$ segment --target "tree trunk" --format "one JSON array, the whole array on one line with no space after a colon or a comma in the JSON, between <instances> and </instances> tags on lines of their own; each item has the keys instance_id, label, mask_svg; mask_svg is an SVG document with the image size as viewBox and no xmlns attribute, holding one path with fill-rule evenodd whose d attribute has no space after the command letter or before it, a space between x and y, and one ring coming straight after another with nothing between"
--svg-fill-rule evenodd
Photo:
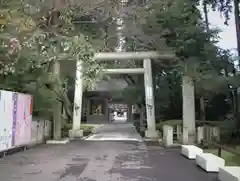
<instances>
[{"instance_id":1,"label":"tree trunk","mask_svg":"<svg viewBox=\"0 0 240 181\"><path fill-rule=\"evenodd\" d=\"M235 24L236 30L237 44L237 48L238 56L240 56L240 25L239 8L239 0L234 0L234 8ZM234 93L235 101L234 101L235 106L234 106L235 108L234 113L235 115L237 128L240 128L240 122L238 114L239 110L238 111L239 107L239 98L237 88L235 88ZM238 68L240 67L240 58L238 61ZM236 70L238 71L238 69Z\"/></svg>"},{"instance_id":2,"label":"tree trunk","mask_svg":"<svg viewBox=\"0 0 240 181\"><path fill-rule=\"evenodd\" d=\"M62 124L61 109L62 107L61 102L57 101L56 101L53 106L53 126L54 130L53 135L53 139L56 140L61 138L61 128ZM57 78L58 76L59 78L60 72L60 64L58 61L54 63L53 68L53 72ZM57 86L54 87L52 88L56 91L54 92L59 92L59 87L55 87ZM58 86L60 85L56 85Z\"/></svg>"},{"instance_id":3,"label":"tree trunk","mask_svg":"<svg viewBox=\"0 0 240 181\"><path fill-rule=\"evenodd\" d=\"M53 116L53 129L54 127L53 138L54 140L58 140L61 139L61 134L62 122L61 109L62 107L60 102L56 102L58 103L54 105Z\"/></svg>"},{"instance_id":4,"label":"tree trunk","mask_svg":"<svg viewBox=\"0 0 240 181\"><path fill-rule=\"evenodd\" d=\"M202 92L202 95L200 97L200 117L202 121L205 121L206 119L205 107L204 96ZM205 19L205 23L206 27L205 27L207 32L209 32L209 21L208 16L207 1L205 0L203 2L203 8Z\"/></svg>"},{"instance_id":5,"label":"tree trunk","mask_svg":"<svg viewBox=\"0 0 240 181\"><path fill-rule=\"evenodd\" d=\"M108 45L108 26L104 26L103 30L104 28L104 46L107 51Z\"/></svg>"},{"instance_id":6,"label":"tree trunk","mask_svg":"<svg viewBox=\"0 0 240 181\"><path fill-rule=\"evenodd\" d=\"M53 106L53 126L54 130L53 135L53 139L55 139L56 140L61 138L62 117L61 115L62 111L62 104L60 101L56 101L56 102ZM59 93L60 91L61 85L59 80L60 74L60 64L58 60L55 63L54 61L53 69L53 73L55 76L56 81L58 82L57 86L56 86L52 88L56 91L55 92ZM56 11L62 8L65 4L64 0L54 0L54 11ZM58 18L58 14L56 13L54 13L52 19L53 17L53 25L54 27L57 23ZM56 42L59 43L61 42Z\"/></svg>"},{"instance_id":7,"label":"tree trunk","mask_svg":"<svg viewBox=\"0 0 240 181\"><path fill-rule=\"evenodd\" d=\"M235 20L236 30L237 44L237 48L238 56L240 56L240 24L239 9L239 0L234 0L234 12ZM237 61L239 61L238 64L239 66L240 64L240 60Z\"/></svg>"},{"instance_id":8,"label":"tree trunk","mask_svg":"<svg viewBox=\"0 0 240 181\"><path fill-rule=\"evenodd\" d=\"M207 2L204 0L203 4L203 8L204 14L205 19L206 31L209 32L209 22L208 15Z\"/></svg>"},{"instance_id":9,"label":"tree trunk","mask_svg":"<svg viewBox=\"0 0 240 181\"><path fill-rule=\"evenodd\" d=\"M68 119L72 120L73 118L73 113L72 115L73 111L72 105L71 103L66 92L62 91L60 92L56 92L58 93L61 100L62 100L63 108L64 109L66 114L68 118ZM56 79L58 83L58 85L62 85L62 82L59 77L60 75L57 77L56 78Z\"/></svg>"},{"instance_id":10,"label":"tree trunk","mask_svg":"<svg viewBox=\"0 0 240 181\"><path fill-rule=\"evenodd\" d=\"M191 143L195 141L195 104L194 85L193 80L191 77L187 76L183 76L182 79L182 90L183 108L183 127L187 127L188 129L189 143Z\"/></svg>"}]
</instances>

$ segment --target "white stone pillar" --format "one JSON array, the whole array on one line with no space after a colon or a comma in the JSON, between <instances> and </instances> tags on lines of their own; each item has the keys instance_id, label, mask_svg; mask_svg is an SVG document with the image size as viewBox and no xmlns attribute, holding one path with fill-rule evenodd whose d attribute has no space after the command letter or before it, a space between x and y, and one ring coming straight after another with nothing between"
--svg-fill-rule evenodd
<instances>
[{"instance_id":1,"label":"white stone pillar","mask_svg":"<svg viewBox=\"0 0 240 181\"><path fill-rule=\"evenodd\" d=\"M212 128L212 136L214 136L216 140L213 141L220 141L220 128L215 126Z\"/></svg>"},{"instance_id":2,"label":"white stone pillar","mask_svg":"<svg viewBox=\"0 0 240 181\"><path fill-rule=\"evenodd\" d=\"M173 145L173 127L169 125L163 125L163 139L165 146L169 146Z\"/></svg>"},{"instance_id":3,"label":"white stone pillar","mask_svg":"<svg viewBox=\"0 0 240 181\"><path fill-rule=\"evenodd\" d=\"M154 99L153 90L152 73L151 60L149 59L144 59L143 66L144 64L144 77L145 95L146 110L147 120L147 129L145 133L145 136L151 138L156 138L159 136L156 130L155 115L155 110Z\"/></svg>"},{"instance_id":4,"label":"white stone pillar","mask_svg":"<svg viewBox=\"0 0 240 181\"><path fill-rule=\"evenodd\" d=\"M188 129L188 133L191 138L190 138L189 142L191 140L195 140L192 137L195 137L196 130L195 129L195 103L194 88L194 84L192 78L188 76L183 76L182 79L182 89L183 107L183 127L189 128Z\"/></svg>"},{"instance_id":5,"label":"white stone pillar","mask_svg":"<svg viewBox=\"0 0 240 181\"><path fill-rule=\"evenodd\" d=\"M204 137L204 128L202 127L198 127L197 130L197 143L200 144L201 144L201 141Z\"/></svg>"},{"instance_id":6,"label":"white stone pillar","mask_svg":"<svg viewBox=\"0 0 240 181\"><path fill-rule=\"evenodd\" d=\"M81 62L82 61L78 60L76 62L76 72L75 83L74 100L73 120L72 129L69 133L69 137L82 137L82 131L80 130L81 122L82 104L83 87L82 72L82 67Z\"/></svg>"}]
</instances>

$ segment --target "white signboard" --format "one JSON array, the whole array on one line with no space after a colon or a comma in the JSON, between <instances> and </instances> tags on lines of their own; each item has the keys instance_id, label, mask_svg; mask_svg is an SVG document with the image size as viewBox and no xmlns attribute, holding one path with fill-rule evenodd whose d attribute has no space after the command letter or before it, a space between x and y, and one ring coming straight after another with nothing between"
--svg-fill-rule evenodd
<instances>
[{"instance_id":1,"label":"white signboard","mask_svg":"<svg viewBox=\"0 0 240 181\"><path fill-rule=\"evenodd\" d=\"M146 98L149 99L153 99L153 91L152 87L148 86L146 88Z\"/></svg>"},{"instance_id":2,"label":"white signboard","mask_svg":"<svg viewBox=\"0 0 240 181\"><path fill-rule=\"evenodd\" d=\"M15 116L16 116L16 127L14 145L16 146L25 145L30 143L31 139L31 129L32 115L31 107L32 99L30 95L23 94L19 93L17 93L17 112Z\"/></svg>"},{"instance_id":3,"label":"white signboard","mask_svg":"<svg viewBox=\"0 0 240 181\"><path fill-rule=\"evenodd\" d=\"M3 122L4 118L3 112L4 108L4 102L3 98L2 91L0 91L0 125L3 125L1 126L0 127L0 151L4 150L3 138L4 130L4 120Z\"/></svg>"},{"instance_id":4,"label":"white signboard","mask_svg":"<svg viewBox=\"0 0 240 181\"><path fill-rule=\"evenodd\" d=\"M12 92L8 91L0 91L1 96L0 101L0 150L6 150L12 147L12 136L13 118L13 107Z\"/></svg>"}]
</instances>

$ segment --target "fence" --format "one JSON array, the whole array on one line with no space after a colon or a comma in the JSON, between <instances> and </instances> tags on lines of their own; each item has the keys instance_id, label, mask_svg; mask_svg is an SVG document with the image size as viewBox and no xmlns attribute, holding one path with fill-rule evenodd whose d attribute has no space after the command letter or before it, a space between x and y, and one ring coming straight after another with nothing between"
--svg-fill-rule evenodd
<instances>
[{"instance_id":1,"label":"fence","mask_svg":"<svg viewBox=\"0 0 240 181\"><path fill-rule=\"evenodd\" d=\"M182 123L178 123L176 124L171 124L173 125L167 124L163 124L163 140L165 145L170 146L176 144L180 144L184 143L188 141L188 138L184 137L183 131L185 130L185 136L186 135L188 135L188 132L185 128L184 130ZM206 125L202 125L197 127L197 133L196 137L197 139L197 143L200 143L202 139L203 140L210 141L216 140L220 140L220 128L216 126Z\"/></svg>"}]
</instances>

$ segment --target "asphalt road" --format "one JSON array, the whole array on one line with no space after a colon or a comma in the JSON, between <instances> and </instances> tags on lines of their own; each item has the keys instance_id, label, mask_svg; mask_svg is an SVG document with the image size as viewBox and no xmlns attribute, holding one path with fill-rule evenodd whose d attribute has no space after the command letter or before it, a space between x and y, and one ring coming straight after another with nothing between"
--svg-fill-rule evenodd
<instances>
[{"instance_id":1,"label":"asphalt road","mask_svg":"<svg viewBox=\"0 0 240 181\"><path fill-rule=\"evenodd\" d=\"M0 181L216 181L217 179L216 174L209 174L198 168L194 162L183 157L178 150L168 150L153 146L148 146L140 140L138 141L127 140L123 141L107 141L102 139L101 141L93 140L95 141L89 140L73 141L66 145L43 145L9 156L0 159ZM129 132L128 136L132 134L139 138L135 131L129 127L124 129L122 126L121 131ZM105 130L107 134L111 133L111 127L107 129L101 129ZM101 132L102 136L105 133Z\"/></svg>"}]
</instances>

